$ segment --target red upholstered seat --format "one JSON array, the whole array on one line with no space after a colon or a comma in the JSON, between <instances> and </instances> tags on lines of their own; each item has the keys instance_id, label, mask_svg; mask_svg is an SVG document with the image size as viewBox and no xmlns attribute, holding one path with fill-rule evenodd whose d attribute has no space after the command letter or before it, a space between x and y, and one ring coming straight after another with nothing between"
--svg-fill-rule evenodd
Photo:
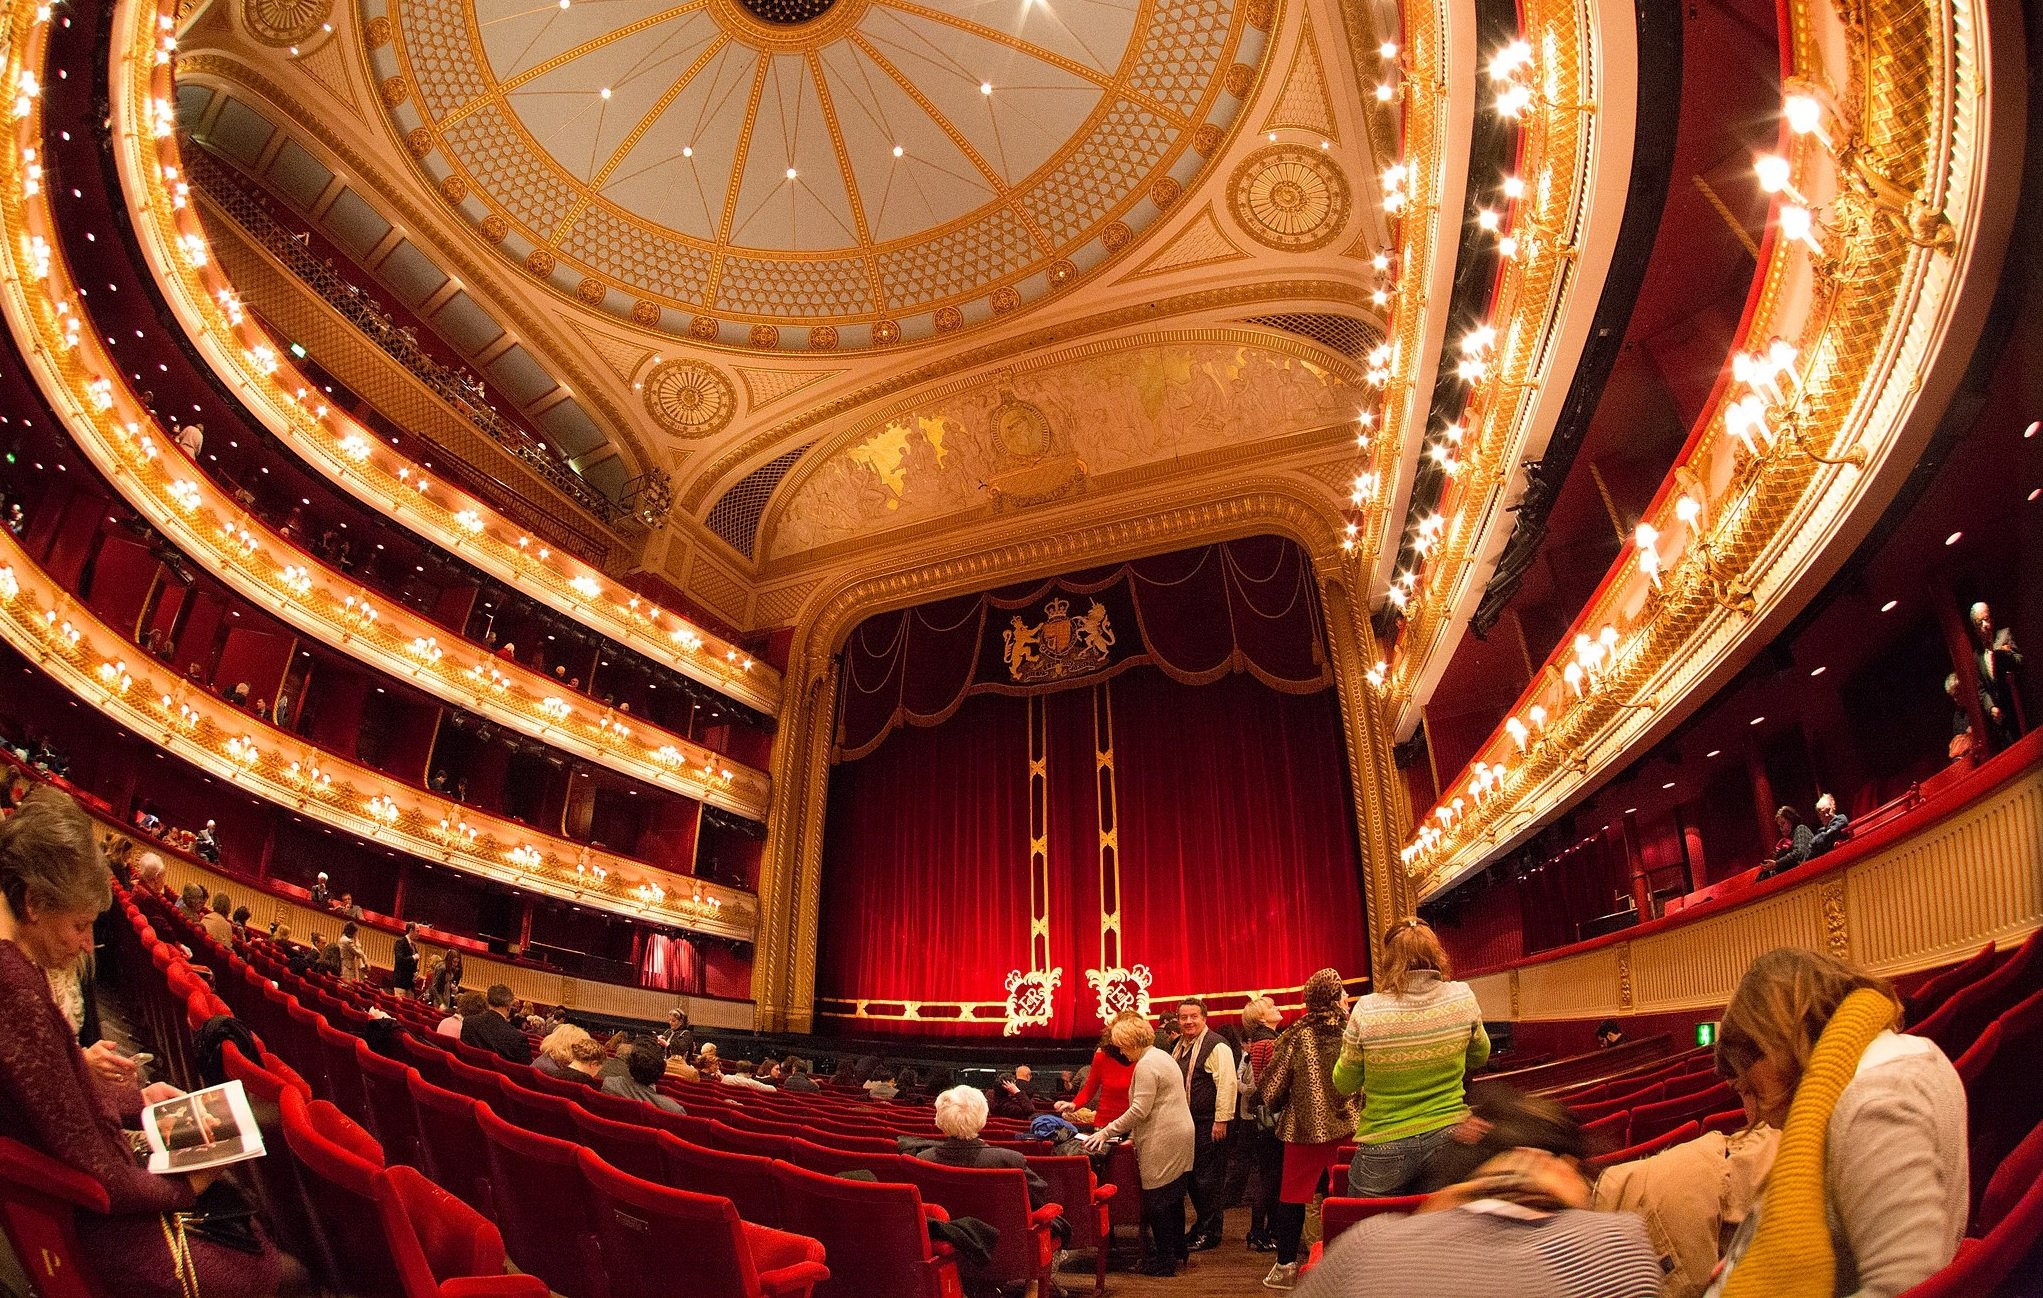
<instances>
[{"instance_id":1,"label":"red upholstered seat","mask_svg":"<svg viewBox=\"0 0 2043 1298\"><path fill-rule=\"evenodd\" d=\"M1104 1294L1106 1280L1107 1255L1112 1233L1111 1204L1117 1193L1117 1186L1099 1184L1093 1172L1090 1159L1082 1155L1063 1156L1041 1155L1028 1157L1029 1166L1048 1183L1051 1200L1064 1205L1064 1215L1072 1229L1066 1246L1075 1251L1090 1249L1095 1251L1095 1294Z\"/></svg>"},{"instance_id":2,"label":"red upholstered seat","mask_svg":"<svg viewBox=\"0 0 2043 1298\"><path fill-rule=\"evenodd\" d=\"M665 1183L665 1169L660 1150L658 1129L645 1124L617 1121L577 1107L573 1115L579 1141L594 1151L614 1169L650 1182Z\"/></svg>"},{"instance_id":3,"label":"red upholstered seat","mask_svg":"<svg viewBox=\"0 0 2043 1298\"><path fill-rule=\"evenodd\" d=\"M2043 988L2043 930L2038 930L2008 959L1980 980L1956 992L1938 1009L1910 1030L1935 1042L1954 1060L1961 1056L1996 1017Z\"/></svg>"},{"instance_id":4,"label":"red upholstered seat","mask_svg":"<svg viewBox=\"0 0 2043 1298\"><path fill-rule=\"evenodd\" d=\"M587 1195L583 1192L577 1144L516 1127L484 1105L475 1112L489 1156L496 1217L518 1269L543 1278L552 1289L566 1298L601 1298L607 1286L597 1242L595 1214Z\"/></svg>"},{"instance_id":5,"label":"red upholstered seat","mask_svg":"<svg viewBox=\"0 0 2043 1298\"><path fill-rule=\"evenodd\" d=\"M367 1124L372 1121L362 1078L364 1074L356 1052L367 1053L366 1043L359 1037L336 1029L323 1020L315 1028L327 1087L320 1095L359 1123Z\"/></svg>"},{"instance_id":6,"label":"red upholstered seat","mask_svg":"<svg viewBox=\"0 0 2043 1298\"><path fill-rule=\"evenodd\" d=\"M1598 1161L1607 1166L1645 1158L1677 1145L1697 1138L1702 1134L1700 1122L1691 1119L1681 1125L1606 1156Z\"/></svg>"},{"instance_id":7,"label":"red upholstered seat","mask_svg":"<svg viewBox=\"0 0 2043 1298\"><path fill-rule=\"evenodd\" d=\"M848 1150L808 1140L789 1140L786 1160L813 1171L832 1176L848 1171L870 1171L878 1179L884 1181L902 1181L907 1179L906 1159L897 1152L881 1153Z\"/></svg>"},{"instance_id":8,"label":"red upholstered seat","mask_svg":"<svg viewBox=\"0 0 2043 1298\"><path fill-rule=\"evenodd\" d=\"M713 1124L713 1142L719 1148L771 1158L788 1158L791 1137L749 1130L721 1120Z\"/></svg>"},{"instance_id":9,"label":"red upholstered seat","mask_svg":"<svg viewBox=\"0 0 2043 1298\"><path fill-rule=\"evenodd\" d=\"M826 1251L832 1277L817 1286L816 1298L962 1298L958 1271L947 1246L932 1245L928 1233L929 1213L913 1185L857 1181L822 1175L783 1161L771 1163L771 1176L780 1202L784 1227L820 1241Z\"/></svg>"},{"instance_id":10,"label":"red upholstered seat","mask_svg":"<svg viewBox=\"0 0 2043 1298\"><path fill-rule=\"evenodd\" d=\"M502 1243L494 1228L463 1205L400 1168L406 1179L396 1184L383 1168L324 1136L314 1112L323 1101L309 1107L293 1092L287 1092L282 1112L285 1138L307 1179L307 1191L319 1204L324 1246L320 1260L333 1287L348 1292L402 1295L406 1298L482 1298L486 1296L545 1298L545 1284L536 1277L504 1275ZM435 1246L430 1256L414 1224L414 1211L428 1223L427 1233Z\"/></svg>"},{"instance_id":11,"label":"red upholstered seat","mask_svg":"<svg viewBox=\"0 0 2043 1298\"><path fill-rule=\"evenodd\" d=\"M1621 1110L1582 1124L1583 1133L1589 1140L1592 1149L1601 1146L1620 1146L1625 1144L1630 1120L1630 1110Z\"/></svg>"},{"instance_id":12,"label":"red upholstered seat","mask_svg":"<svg viewBox=\"0 0 2043 1298\"><path fill-rule=\"evenodd\" d=\"M1750 1122L1743 1108L1739 1107L1712 1114L1703 1119L1701 1127L1703 1132L1719 1132L1730 1134L1744 1129Z\"/></svg>"},{"instance_id":13,"label":"red upholstered seat","mask_svg":"<svg viewBox=\"0 0 2043 1298\"><path fill-rule=\"evenodd\" d=\"M1628 1128L1628 1139L1633 1145L1649 1141L1671 1129L1739 1102L1726 1081L1703 1091L1633 1107Z\"/></svg>"},{"instance_id":14,"label":"red upholstered seat","mask_svg":"<svg viewBox=\"0 0 2043 1298\"><path fill-rule=\"evenodd\" d=\"M1960 989L1974 984L1987 975L1996 964L1995 945L1989 941L1977 953L1960 964L1928 980L1904 1001L1905 1021L1911 1025L1918 1025Z\"/></svg>"},{"instance_id":15,"label":"red upholstered seat","mask_svg":"<svg viewBox=\"0 0 2043 1298\"><path fill-rule=\"evenodd\" d=\"M287 1144L275 1140L271 1131L265 1139L266 1155L240 1167L252 1185L278 1248L292 1255L312 1261L319 1247L317 1227L305 1196L296 1159ZM249 1061L231 1040L222 1047L222 1066L227 1079L241 1081L261 1120L270 1108L280 1111L287 1091L302 1105L311 1100L308 1088L286 1080L264 1065Z\"/></svg>"},{"instance_id":16,"label":"red upholstered seat","mask_svg":"<svg viewBox=\"0 0 2043 1298\"><path fill-rule=\"evenodd\" d=\"M1329 1197L1322 1202L1322 1240L1330 1241L1351 1226L1370 1217L1386 1213L1408 1213L1413 1211L1425 1200L1424 1194L1365 1198Z\"/></svg>"},{"instance_id":17,"label":"red upholstered seat","mask_svg":"<svg viewBox=\"0 0 2043 1298\"><path fill-rule=\"evenodd\" d=\"M513 1081L503 1086L501 1102L495 1106L496 1111L525 1129L568 1141L579 1140L579 1131L574 1121L578 1107L572 1100L526 1088Z\"/></svg>"},{"instance_id":18,"label":"red upholstered seat","mask_svg":"<svg viewBox=\"0 0 2043 1298\"><path fill-rule=\"evenodd\" d=\"M702 1193L719 1194L731 1199L743 1220L769 1226L786 1227L770 1170L771 1159L698 1145L661 1130L658 1142L665 1174L661 1179L665 1184Z\"/></svg>"},{"instance_id":19,"label":"red upholstered seat","mask_svg":"<svg viewBox=\"0 0 2043 1298\"><path fill-rule=\"evenodd\" d=\"M1986 1184L2043 1121L2043 1062L2043 991L2038 991L1994 1021L1956 1065L1965 1083L1968 1105L1968 1142L1975 1215L1983 1215Z\"/></svg>"},{"instance_id":20,"label":"red upholstered seat","mask_svg":"<svg viewBox=\"0 0 2043 1298\"><path fill-rule=\"evenodd\" d=\"M476 1116L480 1103L473 1098L435 1085L414 1073L407 1078L418 1122L423 1169L430 1179L491 1220L498 1220L491 1187L492 1169Z\"/></svg>"},{"instance_id":21,"label":"red upholstered seat","mask_svg":"<svg viewBox=\"0 0 2043 1298\"><path fill-rule=\"evenodd\" d=\"M366 1049L358 1057L371 1119L370 1126L384 1150L387 1163L420 1166L418 1121L407 1079L417 1072L408 1066Z\"/></svg>"},{"instance_id":22,"label":"red upholstered seat","mask_svg":"<svg viewBox=\"0 0 2043 1298\"><path fill-rule=\"evenodd\" d=\"M904 1156L900 1161L907 1180L918 1188L925 1202L939 1204L952 1219L971 1217L987 1222L999 1231L998 1241L984 1273L1003 1287L1028 1282L1036 1283L1039 1298L1051 1298L1051 1268L1055 1247L1049 1224L1064 1210L1054 1201L1032 1211L1024 1172L1018 1169L959 1168Z\"/></svg>"},{"instance_id":23,"label":"red upholstered seat","mask_svg":"<svg viewBox=\"0 0 2043 1298\"><path fill-rule=\"evenodd\" d=\"M590 1192L611 1298L666 1298L675 1291L674 1258L686 1258L686 1289L695 1298L758 1298L762 1295L805 1297L830 1275L823 1246L815 1240L741 1222L730 1199L670 1188L618 1170L588 1149L580 1151L581 1170Z\"/></svg>"},{"instance_id":24,"label":"red upholstered seat","mask_svg":"<svg viewBox=\"0 0 2043 1298\"><path fill-rule=\"evenodd\" d=\"M105 1189L98 1181L12 1139L0 1138L0 1225L25 1273L41 1298L108 1298L75 1236L74 1215L78 1209L105 1214L111 1206Z\"/></svg>"}]
</instances>

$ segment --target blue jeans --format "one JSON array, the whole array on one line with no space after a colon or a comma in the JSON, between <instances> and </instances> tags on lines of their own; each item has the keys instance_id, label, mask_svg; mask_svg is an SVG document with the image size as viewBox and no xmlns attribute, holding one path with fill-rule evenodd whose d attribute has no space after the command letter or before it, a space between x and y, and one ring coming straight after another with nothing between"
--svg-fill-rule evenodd
<instances>
[{"instance_id":1,"label":"blue jeans","mask_svg":"<svg viewBox=\"0 0 2043 1298\"><path fill-rule=\"evenodd\" d=\"M1359 1145L1348 1172L1348 1194L1352 1197L1384 1197L1407 1193L1429 1155L1449 1139L1454 1127L1450 1125L1433 1131L1380 1143Z\"/></svg>"}]
</instances>

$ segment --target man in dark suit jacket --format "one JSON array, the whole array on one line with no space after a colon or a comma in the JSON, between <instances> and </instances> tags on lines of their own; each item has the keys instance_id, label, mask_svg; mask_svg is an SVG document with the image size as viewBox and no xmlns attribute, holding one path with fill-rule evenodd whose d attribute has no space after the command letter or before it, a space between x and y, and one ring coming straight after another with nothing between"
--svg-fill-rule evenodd
<instances>
[{"instance_id":1,"label":"man in dark suit jacket","mask_svg":"<svg viewBox=\"0 0 2043 1298\"><path fill-rule=\"evenodd\" d=\"M413 993L418 967L418 952L416 943L417 923L407 923L393 950L393 989L399 996L410 997Z\"/></svg>"},{"instance_id":2,"label":"man in dark suit jacket","mask_svg":"<svg viewBox=\"0 0 2043 1298\"><path fill-rule=\"evenodd\" d=\"M534 1058L531 1043L520 1030L511 1024L508 1015L515 996L507 985L499 983L490 986L486 995L488 1009L464 1020L460 1036L462 1044L490 1051L511 1062L530 1064Z\"/></svg>"}]
</instances>

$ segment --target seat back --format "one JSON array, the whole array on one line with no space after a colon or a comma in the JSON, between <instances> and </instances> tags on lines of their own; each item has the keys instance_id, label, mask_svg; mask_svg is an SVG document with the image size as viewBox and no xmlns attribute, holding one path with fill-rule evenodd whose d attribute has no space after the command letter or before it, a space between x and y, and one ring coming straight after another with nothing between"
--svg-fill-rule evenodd
<instances>
[{"instance_id":1,"label":"seat back","mask_svg":"<svg viewBox=\"0 0 2043 1298\"><path fill-rule=\"evenodd\" d=\"M1408 1213L1413 1211L1426 1199L1425 1195L1360 1198L1330 1197L1322 1202L1322 1239L1328 1246L1342 1232L1358 1222L1382 1213Z\"/></svg>"},{"instance_id":2,"label":"seat back","mask_svg":"<svg viewBox=\"0 0 2043 1298\"><path fill-rule=\"evenodd\" d=\"M1028 1167L1040 1175L1049 1187L1050 1200L1063 1206L1063 1215L1070 1224L1071 1233L1067 1243L1072 1250L1099 1247L1103 1242L1103 1222L1105 1202L1093 1207L1098 1184L1089 1158L1083 1155L1034 1155L1028 1157Z\"/></svg>"},{"instance_id":3,"label":"seat back","mask_svg":"<svg viewBox=\"0 0 2043 1298\"><path fill-rule=\"evenodd\" d=\"M99 1182L17 1141L0 1137L0 1226L23 1270L41 1298L105 1298L106 1293L76 1237L73 1216L78 1209L104 1214L110 1210L107 1192Z\"/></svg>"},{"instance_id":4,"label":"seat back","mask_svg":"<svg viewBox=\"0 0 2043 1298\"><path fill-rule=\"evenodd\" d=\"M429 1178L490 1220L499 1222L491 1188L492 1166L476 1117L480 1103L471 1097L437 1086L414 1073L407 1076L421 1139L419 1147L423 1168Z\"/></svg>"},{"instance_id":5,"label":"seat back","mask_svg":"<svg viewBox=\"0 0 2043 1298\"><path fill-rule=\"evenodd\" d=\"M592 1208L612 1298L666 1298L675 1291L674 1258L687 1258L687 1291L703 1298L755 1298L760 1293L759 1278L731 1200L666 1187L615 1169L588 1149L580 1151L581 1172L593 1200Z\"/></svg>"},{"instance_id":6,"label":"seat back","mask_svg":"<svg viewBox=\"0 0 2043 1298\"><path fill-rule=\"evenodd\" d=\"M907 1181L907 1159L897 1152L876 1154L871 1152L847 1150L834 1146L801 1139L788 1140L787 1160L810 1170L833 1176L849 1171L870 1171L880 1181Z\"/></svg>"},{"instance_id":7,"label":"seat back","mask_svg":"<svg viewBox=\"0 0 2043 1298\"><path fill-rule=\"evenodd\" d=\"M2036 992L2001 1016L1983 1033L1979 1042L1958 1061L1968 1103L1968 1143L1975 1210L1981 1208L1986 1183L2043 1120L2043 1087L2037 1080L2043 1076L2043 991Z\"/></svg>"},{"instance_id":8,"label":"seat back","mask_svg":"<svg viewBox=\"0 0 2043 1298\"><path fill-rule=\"evenodd\" d=\"M420 1140L415 1110L407 1078L417 1074L408 1066L365 1048L357 1057L370 1116L369 1125L385 1152L386 1164L420 1166L419 1148Z\"/></svg>"},{"instance_id":9,"label":"seat back","mask_svg":"<svg viewBox=\"0 0 2043 1298\"><path fill-rule=\"evenodd\" d=\"M1721 1082L1709 1089L1634 1107L1627 1133L1630 1143L1637 1144L1654 1138L1669 1130L1738 1102L1728 1082Z\"/></svg>"},{"instance_id":10,"label":"seat back","mask_svg":"<svg viewBox=\"0 0 2043 1298\"><path fill-rule=\"evenodd\" d=\"M714 1142L718 1148L770 1158L788 1158L791 1138L781 1135L747 1130L724 1121L718 1121L713 1124Z\"/></svg>"},{"instance_id":11,"label":"seat back","mask_svg":"<svg viewBox=\"0 0 2043 1298\"><path fill-rule=\"evenodd\" d=\"M372 1124L358 1053L367 1053L366 1043L358 1036L337 1030L321 1019L315 1030L328 1089L322 1096L354 1120L365 1125Z\"/></svg>"},{"instance_id":12,"label":"seat back","mask_svg":"<svg viewBox=\"0 0 2043 1298\"><path fill-rule=\"evenodd\" d=\"M650 1182L663 1183L666 1173L660 1150L658 1129L642 1124L617 1121L576 1107L573 1114L578 1140L597 1153L613 1169Z\"/></svg>"},{"instance_id":13,"label":"seat back","mask_svg":"<svg viewBox=\"0 0 2043 1298\"><path fill-rule=\"evenodd\" d=\"M314 1126L307 1104L294 1092L286 1089L281 1109L284 1138L298 1163L309 1201L317 1203L318 1249L311 1261L329 1288L348 1293L407 1293L401 1267L384 1226L376 1179L382 1168L321 1134Z\"/></svg>"},{"instance_id":14,"label":"seat back","mask_svg":"<svg viewBox=\"0 0 2043 1298\"><path fill-rule=\"evenodd\" d=\"M790 1229L785 1224L770 1172L771 1161L762 1157L706 1147L683 1140L663 1130L658 1139L664 1174L661 1179L665 1184L702 1193L719 1194L731 1198L742 1220L766 1226Z\"/></svg>"},{"instance_id":15,"label":"seat back","mask_svg":"<svg viewBox=\"0 0 2043 1298\"><path fill-rule=\"evenodd\" d=\"M511 1258L521 1270L543 1278L552 1290L568 1298L600 1298L606 1283L596 1241L595 1220L587 1196L580 1192L582 1181L576 1143L522 1129L483 1105L476 1113L490 1161L497 1222L505 1236Z\"/></svg>"},{"instance_id":16,"label":"seat back","mask_svg":"<svg viewBox=\"0 0 2043 1298\"><path fill-rule=\"evenodd\" d=\"M1973 984L1957 991L1939 1008L1911 1030L1936 1042L1952 1060L1958 1059L1996 1017L2043 988L2043 930L2039 930L2019 947L2014 955Z\"/></svg>"},{"instance_id":17,"label":"seat back","mask_svg":"<svg viewBox=\"0 0 2043 1298\"><path fill-rule=\"evenodd\" d=\"M1666 1130L1658 1135L1607 1155L1598 1161L1607 1167L1648 1157L1673 1146L1698 1137L1702 1131L1700 1121L1691 1119L1679 1126Z\"/></svg>"},{"instance_id":18,"label":"seat back","mask_svg":"<svg viewBox=\"0 0 2043 1298\"><path fill-rule=\"evenodd\" d=\"M821 1241L833 1275L816 1289L817 1298L871 1298L874 1294L894 1298L947 1298L960 1292L955 1263L938 1255L929 1240L922 1200L913 1185L863 1182L828 1176L783 1161L771 1163L771 1175L782 1209L783 1228Z\"/></svg>"},{"instance_id":19,"label":"seat back","mask_svg":"<svg viewBox=\"0 0 2043 1298\"><path fill-rule=\"evenodd\" d=\"M1994 943L1989 942L1970 958L1923 983L1913 994L1905 998L1905 1021L1911 1025L1918 1025L1941 1006L1951 995L1985 977L1996 964Z\"/></svg>"},{"instance_id":20,"label":"seat back","mask_svg":"<svg viewBox=\"0 0 2043 1298\"><path fill-rule=\"evenodd\" d=\"M306 1198L297 1161L287 1143L265 1139L266 1157L248 1162L242 1169L252 1182L256 1196L280 1249L309 1261L317 1258L318 1228ZM226 1078L242 1082L259 1122L272 1121L271 1114L281 1110L287 1090L303 1105L312 1098L300 1079L295 1085L263 1065L247 1059L233 1041L222 1046L222 1065Z\"/></svg>"},{"instance_id":21,"label":"seat back","mask_svg":"<svg viewBox=\"0 0 2043 1298\"><path fill-rule=\"evenodd\" d=\"M504 1116L525 1129L563 1140L574 1141L580 1139L575 1117L578 1107L574 1102L556 1095L541 1093L512 1082L502 1087L502 1102L495 1108Z\"/></svg>"},{"instance_id":22,"label":"seat back","mask_svg":"<svg viewBox=\"0 0 2043 1298\"><path fill-rule=\"evenodd\" d=\"M971 1217L985 1221L1000 1232L989 1264L975 1270L1003 1286L1034 1281L1051 1260L1043 1245L1043 1233L1033 1228L1025 1172L1011 1168L961 1168L905 1157L900 1160L906 1181L916 1186L925 1202L939 1204L952 1219Z\"/></svg>"}]
</instances>

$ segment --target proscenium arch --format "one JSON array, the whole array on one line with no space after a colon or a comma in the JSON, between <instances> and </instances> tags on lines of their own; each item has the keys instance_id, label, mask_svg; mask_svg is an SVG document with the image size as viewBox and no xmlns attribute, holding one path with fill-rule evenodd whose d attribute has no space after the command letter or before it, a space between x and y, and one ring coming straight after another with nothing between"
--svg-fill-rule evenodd
<instances>
[{"instance_id":1,"label":"proscenium arch","mask_svg":"<svg viewBox=\"0 0 2043 1298\"><path fill-rule=\"evenodd\" d=\"M760 880L760 921L753 976L756 1023L761 1031L813 1031L821 895L822 846L839 652L854 627L872 616L1005 583L1049 578L1077 568L1122 562L1183 548L1269 533L1298 543L1312 565L1328 631L1364 875L1364 923L1403 907L1397 858L1407 811L1399 796L1383 709L1366 673L1376 654L1363 601L1350 589L1355 567L1343 550L1339 515L1299 481L1260 475L1182 504L1159 508L1154 500L1127 503L1119 516L1055 533L1053 510L1038 539L998 542L952 556L913 555L878 573L840 575L810 596L796 622L779 736L770 768L775 789Z\"/></svg>"}]
</instances>

